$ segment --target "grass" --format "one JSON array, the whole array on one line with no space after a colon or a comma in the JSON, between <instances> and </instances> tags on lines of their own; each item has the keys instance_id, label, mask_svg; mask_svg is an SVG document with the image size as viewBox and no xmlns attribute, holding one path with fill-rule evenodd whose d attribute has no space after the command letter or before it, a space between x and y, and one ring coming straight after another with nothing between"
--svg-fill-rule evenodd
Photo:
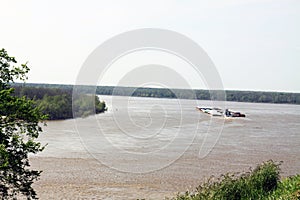
<instances>
[{"instance_id":1,"label":"grass","mask_svg":"<svg viewBox=\"0 0 300 200\"><path fill-rule=\"evenodd\" d=\"M258 165L253 171L251 168L249 172L222 175L218 178L212 177L197 187L194 192L186 192L183 194L179 194L172 200L245 200L243 199L251 200L255 200L259 199L264 200L273 200L277 199L288 200L300 200L300 175L297 175L280 180L280 163L276 163L271 160Z\"/></svg>"}]
</instances>

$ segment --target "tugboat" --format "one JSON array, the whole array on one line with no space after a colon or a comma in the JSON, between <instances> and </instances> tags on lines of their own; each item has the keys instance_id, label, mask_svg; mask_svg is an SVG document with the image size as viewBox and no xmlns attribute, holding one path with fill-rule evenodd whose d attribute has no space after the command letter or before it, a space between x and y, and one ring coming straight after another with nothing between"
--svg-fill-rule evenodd
<instances>
[{"instance_id":1,"label":"tugboat","mask_svg":"<svg viewBox=\"0 0 300 200\"><path fill-rule=\"evenodd\" d=\"M239 112L230 111L227 109L226 109L224 114L225 114L226 117L246 117L246 115Z\"/></svg>"}]
</instances>

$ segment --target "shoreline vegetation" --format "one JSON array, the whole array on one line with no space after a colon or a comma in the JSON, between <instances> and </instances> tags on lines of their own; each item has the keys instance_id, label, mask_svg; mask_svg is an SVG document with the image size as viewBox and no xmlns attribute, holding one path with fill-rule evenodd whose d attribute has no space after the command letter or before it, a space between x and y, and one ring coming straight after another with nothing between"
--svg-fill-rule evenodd
<instances>
[{"instance_id":1,"label":"shoreline vegetation","mask_svg":"<svg viewBox=\"0 0 300 200\"><path fill-rule=\"evenodd\" d=\"M94 95L84 94L79 94L72 97L72 89L67 88L43 87L39 87L19 86L14 85L14 95L20 97L24 96L29 99L34 100L36 106L40 109L43 114L47 115L47 120L58 120L74 118L79 117L86 117L93 114L97 114L105 112L107 110L105 102L99 100L98 96Z\"/></svg>"},{"instance_id":2,"label":"shoreline vegetation","mask_svg":"<svg viewBox=\"0 0 300 200\"><path fill-rule=\"evenodd\" d=\"M263 199L269 200L276 199L286 199L293 200L300 199L300 174L281 179L280 174L280 164L282 163L277 163L271 160L270 160L259 165L254 169L250 169L248 172L232 174L228 173L219 177L212 177L207 180L198 186L193 192L187 191L184 193L179 194L171 200L217 200L221 199L226 200L255 199Z\"/></svg>"},{"instance_id":3,"label":"shoreline vegetation","mask_svg":"<svg viewBox=\"0 0 300 200\"><path fill-rule=\"evenodd\" d=\"M176 89L156 88L137 88L131 87L97 86L80 86L80 90L81 90L86 94L107 95L124 96L146 97L159 98L172 98L187 99L210 100L219 99L229 101L241 102L258 103L290 104L296 104L300 105L300 93L276 92L252 91L245 91L227 90L225 91L226 99L219 97L222 95L222 91L214 90L213 91L205 90ZM72 91L74 85L58 84L27 83L26 84L18 83L14 83L12 86L16 88L20 87L43 88L53 88L60 89L68 91Z\"/></svg>"}]
</instances>

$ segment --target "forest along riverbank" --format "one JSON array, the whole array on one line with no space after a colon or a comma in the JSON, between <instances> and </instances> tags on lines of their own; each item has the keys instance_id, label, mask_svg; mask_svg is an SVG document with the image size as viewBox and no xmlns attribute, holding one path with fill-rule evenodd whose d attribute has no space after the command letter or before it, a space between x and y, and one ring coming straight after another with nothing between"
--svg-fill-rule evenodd
<instances>
[{"instance_id":1,"label":"forest along riverbank","mask_svg":"<svg viewBox=\"0 0 300 200\"><path fill-rule=\"evenodd\" d=\"M194 189L205 177L207 178L211 175L219 175L226 172L242 171L263 161L271 159L284 162L282 166L282 175L286 176L299 173L300 169L300 136L298 132L300 125L300 106L294 105L262 104L227 102L226 105L231 108L247 114L246 118L226 120L220 138L210 153L202 159L198 158L199 149L203 141L203 135L209 125L210 117L195 110L197 102L192 100L181 100L180 110L176 99L129 98L130 116L137 125L149 125L149 116L158 120L166 119L163 135L157 134L158 144L168 144L177 135L172 135L179 127L182 132L180 142L176 143L175 148L169 149L170 157L160 154L155 158L151 159L131 160L131 157L122 157L117 150L109 149L109 154L105 154L104 149L101 159L96 160L87 152L77 132L78 127L83 127L85 132L80 134L81 137L92 135L100 131L99 125L95 125L95 117L91 116L83 119L58 121L49 121L44 133L40 136L40 141L44 144L48 143L46 149L36 157L31 158L34 167L43 170L41 180L34 184L41 198L64 199L81 198L118 199L122 198L133 199L140 198L161 199L187 189ZM157 146L135 143L125 138L113 120L118 111L121 116L128 102L128 97L114 97L113 102L111 96L101 96L109 108L108 112L96 116L96 121L100 123L107 137L119 147L125 148L129 151L142 151L149 152ZM151 166L155 167L155 163L175 158L182 152L190 141L190 145L183 155L173 163L159 170L153 172L136 174L132 173L125 173L112 169L108 165L125 167L138 164L141 168ZM195 139L191 141L191 126L200 121L199 133ZM98 140L93 143L99 146L107 147L106 141ZM125 130L133 130L132 134L139 133L134 128L129 129L132 124L127 124ZM209 101L198 101L200 105L209 105ZM178 116L185 118L180 125ZM161 125L153 123L154 128ZM151 108L150 116L147 108Z\"/></svg>"}]
</instances>

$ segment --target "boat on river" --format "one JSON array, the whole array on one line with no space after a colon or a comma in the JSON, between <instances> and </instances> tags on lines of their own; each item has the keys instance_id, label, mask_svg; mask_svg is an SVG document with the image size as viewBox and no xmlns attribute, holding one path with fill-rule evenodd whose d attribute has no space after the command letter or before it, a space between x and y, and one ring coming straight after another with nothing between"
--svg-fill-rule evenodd
<instances>
[{"instance_id":1,"label":"boat on river","mask_svg":"<svg viewBox=\"0 0 300 200\"><path fill-rule=\"evenodd\" d=\"M246 115L240 112L234 111L227 109L226 108L224 112L222 109L214 107L202 107L198 106L195 108L203 112L204 113L208 114L212 116L227 117L246 117Z\"/></svg>"}]
</instances>

